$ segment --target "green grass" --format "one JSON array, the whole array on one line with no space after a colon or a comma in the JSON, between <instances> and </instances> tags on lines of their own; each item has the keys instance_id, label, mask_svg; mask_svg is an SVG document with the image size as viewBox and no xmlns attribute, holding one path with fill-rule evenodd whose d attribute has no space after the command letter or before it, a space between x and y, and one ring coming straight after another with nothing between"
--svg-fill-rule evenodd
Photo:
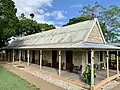
<instances>
[{"instance_id":1,"label":"green grass","mask_svg":"<svg viewBox=\"0 0 120 90\"><path fill-rule=\"evenodd\" d=\"M8 71L2 67L0 65L0 90L37 90L39 89L34 86L30 84L26 81L22 79L16 75Z\"/></svg>"}]
</instances>

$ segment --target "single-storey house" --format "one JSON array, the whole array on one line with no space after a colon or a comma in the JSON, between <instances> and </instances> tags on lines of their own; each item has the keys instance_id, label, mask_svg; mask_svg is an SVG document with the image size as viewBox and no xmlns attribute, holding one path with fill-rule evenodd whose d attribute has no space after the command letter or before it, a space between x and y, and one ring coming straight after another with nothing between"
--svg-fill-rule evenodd
<instances>
[{"instance_id":1,"label":"single-storey house","mask_svg":"<svg viewBox=\"0 0 120 90\"><path fill-rule=\"evenodd\" d=\"M73 72L76 67L77 69L75 70L79 70L82 74L85 70L85 67L89 64L91 67L91 87L94 87L94 71L95 65L101 65L100 68L103 68L107 70L107 78L109 78L109 51L115 51L117 54L117 58L118 56L120 48L112 45L107 44L104 37L99 23L97 19L95 18L94 20L90 20L67 26L51 30L40 33L35 34L22 37L14 41L5 48L4 48L6 51L6 56L8 61L12 61L14 62L16 60L23 61L27 62L28 67L29 66L31 62L32 63L40 65L40 70L42 70L42 66L47 66L53 68L58 68L59 70L59 76L61 76L62 75L61 70L66 70L72 72ZM119 75L118 60L118 58L117 60L117 71Z\"/></svg>"}]
</instances>

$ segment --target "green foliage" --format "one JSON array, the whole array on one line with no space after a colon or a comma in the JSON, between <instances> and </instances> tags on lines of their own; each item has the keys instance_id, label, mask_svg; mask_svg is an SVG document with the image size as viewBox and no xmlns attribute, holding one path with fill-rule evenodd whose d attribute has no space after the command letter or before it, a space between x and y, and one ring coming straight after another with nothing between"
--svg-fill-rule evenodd
<instances>
[{"instance_id":1,"label":"green foliage","mask_svg":"<svg viewBox=\"0 0 120 90\"><path fill-rule=\"evenodd\" d=\"M102 29L106 40L108 42L114 42L118 41L119 32L120 26L120 7L115 5L111 5L107 8L104 7L97 2L93 5L89 5L85 6L80 10L80 14L88 15L92 16L90 15L95 14L96 16L99 20L101 24Z\"/></svg>"},{"instance_id":2,"label":"green foliage","mask_svg":"<svg viewBox=\"0 0 120 90\"><path fill-rule=\"evenodd\" d=\"M0 48L8 45L8 41L10 40L10 37L15 36L21 36L28 35L36 33L43 31L50 30L50 29L54 29L55 27L52 25L44 24L40 24L36 22L38 21L33 20L33 19L35 15L32 12L30 15L31 19L27 19L24 14L23 12L18 20L18 17L16 15L17 9L16 9L13 1L11 0L0 0Z\"/></svg>"},{"instance_id":3,"label":"green foliage","mask_svg":"<svg viewBox=\"0 0 120 90\"><path fill-rule=\"evenodd\" d=\"M20 19L18 24L17 25L18 30L16 30L16 35L19 36L24 36L37 33L44 31L51 30L49 29L53 29L56 28L52 25L44 24L37 23L37 21L25 18L25 17L25 16L21 18L23 19Z\"/></svg>"},{"instance_id":4,"label":"green foliage","mask_svg":"<svg viewBox=\"0 0 120 90\"><path fill-rule=\"evenodd\" d=\"M92 20L91 19L88 15L81 15L80 17L69 19L69 22L63 26L66 26L80 22L88 20Z\"/></svg>"},{"instance_id":5,"label":"green foliage","mask_svg":"<svg viewBox=\"0 0 120 90\"><path fill-rule=\"evenodd\" d=\"M120 29L120 7L115 5L111 5L107 8L104 7L97 2L95 2L95 3L91 5L87 5L82 7L79 12L80 12L80 16L69 20L70 21L66 24L64 26L73 24L87 20L93 19L93 18L97 17L100 23L104 36L107 42L115 42L120 41L120 40L118 40Z\"/></svg>"},{"instance_id":6,"label":"green foliage","mask_svg":"<svg viewBox=\"0 0 120 90\"><path fill-rule=\"evenodd\" d=\"M32 12L30 15L31 19L35 18L34 17L34 14Z\"/></svg>"},{"instance_id":7,"label":"green foliage","mask_svg":"<svg viewBox=\"0 0 120 90\"><path fill-rule=\"evenodd\" d=\"M16 9L13 1L9 0L0 0L0 47L5 46L7 45L8 39L9 38L14 35L15 35L15 31L16 27L15 27L18 22L18 18L16 16L17 9Z\"/></svg>"},{"instance_id":8,"label":"green foliage","mask_svg":"<svg viewBox=\"0 0 120 90\"><path fill-rule=\"evenodd\" d=\"M89 85L91 85L91 67L88 65L87 65L84 72L83 73L84 79L86 84L87 83ZM94 69L94 78L96 78L96 73Z\"/></svg>"}]
</instances>

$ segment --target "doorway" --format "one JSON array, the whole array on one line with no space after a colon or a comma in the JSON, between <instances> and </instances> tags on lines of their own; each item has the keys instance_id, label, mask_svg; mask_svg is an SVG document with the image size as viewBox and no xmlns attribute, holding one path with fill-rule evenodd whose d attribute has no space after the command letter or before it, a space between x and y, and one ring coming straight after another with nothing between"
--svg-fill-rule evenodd
<instances>
[{"instance_id":1,"label":"doorway","mask_svg":"<svg viewBox=\"0 0 120 90\"><path fill-rule=\"evenodd\" d=\"M55 68L56 68L57 62L57 50L53 50L52 53L52 67Z\"/></svg>"},{"instance_id":2,"label":"doorway","mask_svg":"<svg viewBox=\"0 0 120 90\"><path fill-rule=\"evenodd\" d=\"M33 49L32 54L32 63L36 64L35 63L35 51Z\"/></svg>"},{"instance_id":3,"label":"doorway","mask_svg":"<svg viewBox=\"0 0 120 90\"><path fill-rule=\"evenodd\" d=\"M73 69L73 52L71 51L66 51L66 70L72 71Z\"/></svg>"}]
</instances>

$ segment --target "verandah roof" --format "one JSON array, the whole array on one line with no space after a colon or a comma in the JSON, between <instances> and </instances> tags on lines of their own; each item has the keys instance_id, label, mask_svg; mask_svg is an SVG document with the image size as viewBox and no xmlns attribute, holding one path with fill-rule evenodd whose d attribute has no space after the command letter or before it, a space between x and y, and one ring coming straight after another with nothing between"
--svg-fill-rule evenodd
<instances>
[{"instance_id":1,"label":"verandah roof","mask_svg":"<svg viewBox=\"0 0 120 90\"><path fill-rule=\"evenodd\" d=\"M54 46L52 45L47 45L33 46L29 46L15 47L12 48L12 47L9 49L92 49L105 50L120 50L120 47L118 47L106 44L90 43L84 42L79 42L81 43L70 44L72 43L67 44L63 44L62 46L62 44L58 44Z\"/></svg>"}]
</instances>

